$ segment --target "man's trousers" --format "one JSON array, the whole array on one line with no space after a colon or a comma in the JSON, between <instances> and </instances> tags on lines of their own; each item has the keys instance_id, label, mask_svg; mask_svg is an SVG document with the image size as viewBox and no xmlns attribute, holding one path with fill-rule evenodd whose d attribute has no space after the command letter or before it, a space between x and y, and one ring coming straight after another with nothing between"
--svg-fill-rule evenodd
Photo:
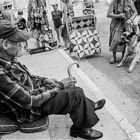
<instances>
[{"instance_id":1,"label":"man's trousers","mask_svg":"<svg viewBox=\"0 0 140 140\"><path fill-rule=\"evenodd\" d=\"M96 115L94 110L95 102L86 97L83 91L84 90L79 87L73 87L73 88L62 90L59 92L53 97L49 100L43 105L43 110L41 111L47 115L57 114L61 114L64 115L69 113L71 118L73 122L73 125L80 128L90 128L94 126L99 120L98 116Z\"/></svg>"}]
</instances>

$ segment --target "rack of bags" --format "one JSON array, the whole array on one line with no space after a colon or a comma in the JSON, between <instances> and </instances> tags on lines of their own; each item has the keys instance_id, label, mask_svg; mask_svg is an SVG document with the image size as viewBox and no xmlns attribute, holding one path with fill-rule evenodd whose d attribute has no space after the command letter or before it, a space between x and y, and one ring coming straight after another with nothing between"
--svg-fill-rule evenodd
<instances>
[{"instance_id":1,"label":"rack of bags","mask_svg":"<svg viewBox=\"0 0 140 140\"><path fill-rule=\"evenodd\" d=\"M80 58L93 55L96 54L100 54L101 52L101 45L99 35L98 29L97 31L96 27L96 20L94 6L94 2L91 0L71 0L66 4L67 6L67 18L66 23L68 35L69 44L71 52L73 53L75 57Z\"/></svg>"},{"instance_id":2,"label":"rack of bags","mask_svg":"<svg viewBox=\"0 0 140 140\"><path fill-rule=\"evenodd\" d=\"M41 52L54 49L52 48L57 45L57 41L55 41L53 35L51 27L49 25L46 9L46 2L43 0L29 0L28 7L28 26L30 29L32 33L32 37L35 39L36 39L37 48L32 49L31 48L29 52L32 54Z\"/></svg>"}]
</instances>

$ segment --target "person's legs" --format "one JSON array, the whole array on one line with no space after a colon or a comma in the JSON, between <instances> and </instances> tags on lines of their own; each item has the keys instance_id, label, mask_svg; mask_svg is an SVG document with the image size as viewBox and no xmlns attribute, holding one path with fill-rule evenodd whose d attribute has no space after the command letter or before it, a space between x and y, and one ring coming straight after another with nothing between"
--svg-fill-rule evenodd
<instances>
[{"instance_id":1,"label":"person's legs","mask_svg":"<svg viewBox=\"0 0 140 140\"><path fill-rule=\"evenodd\" d=\"M63 39L64 44L64 48L65 50L69 49L68 42L68 36L66 24L65 24L62 30L61 35Z\"/></svg>"},{"instance_id":2,"label":"person's legs","mask_svg":"<svg viewBox=\"0 0 140 140\"><path fill-rule=\"evenodd\" d=\"M56 114L65 114L69 113L71 118L73 121L74 126L81 128L89 128L95 125L99 120L98 116L96 115L94 110L95 104L95 102L94 102L85 96L83 91L82 89L78 87L75 87L68 90L63 90L59 92L56 96L45 103L43 109L43 113L44 111L47 115Z\"/></svg>"},{"instance_id":3,"label":"person's legs","mask_svg":"<svg viewBox=\"0 0 140 140\"><path fill-rule=\"evenodd\" d=\"M28 52L28 42L26 40L24 43L24 50L25 48Z\"/></svg>"},{"instance_id":4,"label":"person's legs","mask_svg":"<svg viewBox=\"0 0 140 140\"><path fill-rule=\"evenodd\" d=\"M124 50L122 53L122 59L123 59L125 52Z\"/></svg>"},{"instance_id":5,"label":"person's legs","mask_svg":"<svg viewBox=\"0 0 140 140\"><path fill-rule=\"evenodd\" d=\"M44 115L58 114L62 114L64 115L69 113L71 118L73 122L73 124L70 130L70 135L74 137L79 137L87 139L97 139L102 137L103 136L102 132L93 129L90 127L93 127L99 120L98 116L95 114L95 110L101 109L104 105L105 104L105 100L101 100L97 102L96 103L85 96L83 91L81 88L77 87L74 87L67 90L63 90L61 91L55 96L48 101L43 105L43 109L42 111Z\"/></svg>"},{"instance_id":6,"label":"person's legs","mask_svg":"<svg viewBox=\"0 0 140 140\"><path fill-rule=\"evenodd\" d=\"M58 44L58 48L60 45L60 28L55 28L56 34L57 34Z\"/></svg>"},{"instance_id":7,"label":"person's legs","mask_svg":"<svg viewBox=\"0 0 140 140\"><path fill-rule=\"evenodd\" d=\"M69 48L68 45L68 41L66 37L63 37L64 47L64 48L68 49Z\"/></svg>"},{"instance_id":8,"label":"person's legs","mask_svg":"<svg viewBox=\"0 0 140 140\"><path fill-rule=\"evenodd\" d=\"M81 88L77 87L74 87L72 88L60 91L59 93L44 104L43 107L42 113L45 115L58 114L62 114L64 115L69 113L71 118L73 122L73 124L70 130L70 135L74 137L79 137L87 139L97 139L102 137L103 136L102 132L93 129L90 127L93 127L99 120L98 116L95 113L96 110L100 109L104 106L105 102L105 100L100 100L97 102L96 103L85 96L83 91Z\"/></svg>"},{"instance_id":9,"label":"person's legs","mask_svg":"<svg viewBox=\"0 0 140 140\"><path fill-rule=\"evenodd\" d=\"M113 57L110 61L110 64L114 64L116 61L116 51L113 51L112 53Z\"/></svg>"}]
</instances>

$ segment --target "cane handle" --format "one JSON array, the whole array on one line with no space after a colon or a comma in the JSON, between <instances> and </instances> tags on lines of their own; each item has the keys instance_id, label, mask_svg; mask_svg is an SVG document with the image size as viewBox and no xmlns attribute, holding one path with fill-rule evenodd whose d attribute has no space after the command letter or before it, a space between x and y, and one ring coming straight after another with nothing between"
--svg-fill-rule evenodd
<instances>
[{"instance_id":1,"label":"cane handle","mask_svg":"<svg viewBox=\"0 0 140 140\"><path fill-rule=\"evenodd\" d=\"M73 65L76 64L76 65L79 69L80 65L76 60L75 62L74 62L69 65L67 70L69 77L73 77L72 76L71 70Z\"/></svg>"}]
</instances>

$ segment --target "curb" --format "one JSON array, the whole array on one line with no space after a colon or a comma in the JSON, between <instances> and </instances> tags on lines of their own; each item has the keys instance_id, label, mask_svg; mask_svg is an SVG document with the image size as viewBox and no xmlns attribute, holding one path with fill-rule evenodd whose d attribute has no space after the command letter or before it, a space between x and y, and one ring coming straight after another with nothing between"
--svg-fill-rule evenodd
<instances>
[{"instance_id":1,"label":"curb","mask_svg":"<svg viewBox=\"0 0 140 140\"><path fill-rule=\"evenodd\" d=\"M105 97L104 93L96 86L93 82L80 68L72 67L72 68L80 78L86 85L94 94L97 99L100 100L102 98L106 99L106 103L105 108L114 119L120 127L125 133L129 138L131 140L140 140L140 133L138 132L137 131L133 125L129 123L128 119L123 115L111 101L109 98ZM64 50L60 49L58 50L63 57L64 57L66 61L70 64L74 62L65 52Z\"/></svg>"}]
</instances>

